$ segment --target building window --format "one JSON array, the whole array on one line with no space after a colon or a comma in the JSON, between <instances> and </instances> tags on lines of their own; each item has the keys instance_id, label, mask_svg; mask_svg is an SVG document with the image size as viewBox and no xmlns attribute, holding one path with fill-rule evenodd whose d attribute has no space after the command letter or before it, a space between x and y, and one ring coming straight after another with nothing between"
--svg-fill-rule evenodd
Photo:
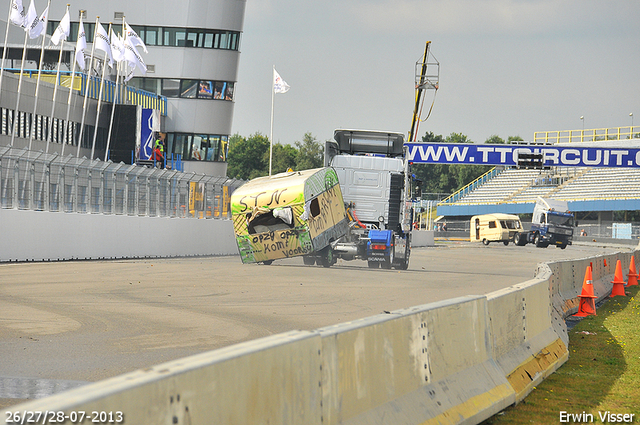
<instances>
[{"instance_id":1,"label":"building window","mask_svg":"<svg viewBox=\"0 0 640 425\"><path fill-rule=\"evenodd\" d=\"M178 47L201 48L232 50L239 50L240 33L236 31L215 30L200 28L184 28L149 26L131 25L132 28L145 43L148 46L159 46ZM83 21L87 42L92 43L95 27L95 23ZM68 42L76 42L79 24L79 22L71 22ZM60 21L48 21L47 28L47 34L52 35ZM114 27L116 32L122 27L116 24Z\"/></svg>"},{"instance_id":2,"label":"building window","mask_svg":"<svg viewBox=\"0 0 640 425\"><path fill-rule=\"evenodd\" d=\"M177 155L181 155L182 159L188 161L226 162L228 143L228 135L222 135L193 134L177 133L168 133L167 138L167 149L168 159Z\"/></svg>"},{"instance_id":3,"label":"building window","mask_svg":"<svg viewBox=\"0 0 640 425\"><path fill-rule=\"evenodd\" d=\"M235 83L222 81L208 80L176 79L145 77L133 77L129 84L134 87L170 98L180 98L233 101Z\"/></svg>"},{"instance_id":4,"label":"building window","mask_svg":"<svg viewBox=\"0 0 640 425\"><path fill-rule=\"evenodd\" d=\"M198 88L199 80L181 80L180 97L183 98L196 98Z\"/></svg>"},{"instance_id":5,"label":"building window","mask_svg":"<svg viewBox=\"0 0 640 425\"><path fill-rule=\"evenodd\" d=\"M179 97L180 91L180 79L162 79L162 95L171 98L175 98Z\"/></svg>"}]
</instances>

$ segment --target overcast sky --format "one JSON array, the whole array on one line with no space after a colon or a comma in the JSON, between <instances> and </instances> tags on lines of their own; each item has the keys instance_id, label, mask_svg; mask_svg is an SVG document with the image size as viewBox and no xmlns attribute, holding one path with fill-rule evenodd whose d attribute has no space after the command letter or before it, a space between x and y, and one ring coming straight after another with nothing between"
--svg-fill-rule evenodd
<instances>
[{"instance_id":1,"label":"overcast sky","mask_svg":"<svg viewBox=\"0 0 640 425\"><path fill-rule=\"evenodd\" d=\"M634 114L634 126L640 124L640 0L577 1L555 0L247 0L232 132L247 137L256 132L269 136L270 129L272 65L292 88L287 93L275 95L273 141L291 144L309 132L321 142L331 138L335 128L377 129L408 133L413 112L415 63L423 55L426 40L432 41L431 51L440 63L440 84L431 118L419 125L419 139L428 131L447 136L453 132L466 134L473 142L483 142L494 134L504 138L518 135L525 140L532 140L534 131L581 129L584 121L585 128L631 126L630 112ZM428 91L425 111L432 101L434 92Z\"/></svg>"}]
</instances>

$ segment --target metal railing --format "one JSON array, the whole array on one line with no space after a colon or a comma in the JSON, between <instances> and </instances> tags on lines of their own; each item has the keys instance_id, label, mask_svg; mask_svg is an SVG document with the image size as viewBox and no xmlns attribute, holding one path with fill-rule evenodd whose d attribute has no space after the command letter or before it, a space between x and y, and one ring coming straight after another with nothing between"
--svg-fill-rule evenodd
<instances>
[{"instance_id":1,"label":"metal railing","mask_svg":"<svg viewBox=\"0 0 640 425\"><path fill-rule=\"evenodd\" d=\"M125 100L127 104L139 105L145 108L160 110L161 115L166 116L167 112L167 98L163 96L133 87L127 86L116 86L115 82L105 79L102 94L102 101L112 104L117 94L117 89L123 90L118 97ZM84 96L87 86L89 90L88 96L93 99L98 99L98 94L100 90L100 78L92 76L87 84L87 74L76 72L73 82L73 89L80 92L80 96ZM56 80L56 71L48 70L42 70L41 80L53 84L57 84L66 87L70 87L72 78L70 71L61 71ZM30 78L37 78L38 70L24 70L23 75ZM19 75L20 69L5 68L6 71L13 72ZM118 100L119 105L125 103L121 100Z\"/></svg>"},{"instance_id":2,"label":"metal railing","mask_svg":"<svg viewBox=\"0 0 640 425\"><path fill-rule=\"evenodd\" d=\"M449 203L455 203L459 199L466 195L472 191L477 187L482 184L499 174L502 170L495 167L493 168L473 181L452 194L443 200L438 203L438 205L441 205Z\"/></svg>"},{"instance_id":3,"label":"metal railing","mask_svg":"<svg viewBox=\"0 0 640 425\"><path fill-rule=\"evenodd\" d=\"M159 217L230 218L230 194L245 182L221 176L209 176L120 163L106 162L84 158L62 157L57 153L51 154L7 147L0 147L0 208L73 213L106 214Z\"/></svg>"},{"instance_id":4,"label":"metal railing","mask_svg":"<svg viewBox=\"0 0 640 425\"><path fill-rule=\"evenodd\" d=\"M568 130L558 131L543 131L534 133L534 143L549 143L553 144L558 143L589 142L611 140L627 140L640 138L640 126L627 126L625 127L604 128L596 129Z\"/></svg>"}]
</instances>

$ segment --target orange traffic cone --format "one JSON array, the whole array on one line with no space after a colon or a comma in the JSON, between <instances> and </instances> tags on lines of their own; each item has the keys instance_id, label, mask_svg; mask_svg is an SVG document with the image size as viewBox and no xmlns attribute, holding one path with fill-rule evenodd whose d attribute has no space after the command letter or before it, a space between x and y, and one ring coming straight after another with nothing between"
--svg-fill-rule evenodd
<instances>
[{"instance_id":1,"label":"orange traffic cone","mask_svg":"<svg viewBox=\"0 0 640 425\"><path fill-rule=\"evenodd\" d=\"M604 267L607 267L607 262L605 257L604 260Z\"/></svg>"},{"instance_id":2,"label":"orange traffic cone","mask_svg":"<svg viewBox=\"0 0 640 425\"><path fill-rule=\"evenodd\" d=\"M582 288L582 292L580 296L579 295L580 301L578 313L573 316L581 317L585 317L589 315L596 315L595 298L592 281L592 270L590 265L586 270Z\"/></svg>"},{"instance_id":3,"label":"orange traffic cone","mask_svg":"<svg viewBox=\"0 0 640 425\"><path fill-rule=\"evenodd\" d=\"M621 262L619 259L616 264L616 269L614 278L612 291L609 297L620 296L626 296L624 289L625 283L623 279L621 264Z\"/></svg>"},{"instance_id":4,"label":"orange traffic cone","mask_svg":"<svg viewBox=\"0 0 640 425\"><path fill-rule=\"evenodd\" d=\"M628 278L628 282L627 286L631 286L638 285L638 281L637 280L638 274L636 270L634 257L632 254L629 269Z\"/></svg>"}]
</instances>

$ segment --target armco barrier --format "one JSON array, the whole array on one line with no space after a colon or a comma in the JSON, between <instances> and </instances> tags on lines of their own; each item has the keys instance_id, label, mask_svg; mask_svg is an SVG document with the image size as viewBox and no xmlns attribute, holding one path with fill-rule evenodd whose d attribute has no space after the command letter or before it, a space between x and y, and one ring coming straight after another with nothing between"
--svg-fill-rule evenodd
<instances>
[{"instance_id":1,"label":"armco barrier","mask_svg":"<svg viewBox=\"0 0 640 425\"><path fill-rule=\"evenodd\" d=\"M10 411L122 412L127 424L165 423L169 424L236 423L337 425L342 424L476 424L525 397L534 386L563 364L568 357L568 335L563 319L575 310L574 298L580 293L586 267L593 262L593 278L597 296L605 297L617 259L621 260L625 270L636 251L539 265L535 279L483 296L470 296L414 307L309 332L294 331L193 356L88 385L47 398L11 407Z\"/></svg>"}]
</instances>

